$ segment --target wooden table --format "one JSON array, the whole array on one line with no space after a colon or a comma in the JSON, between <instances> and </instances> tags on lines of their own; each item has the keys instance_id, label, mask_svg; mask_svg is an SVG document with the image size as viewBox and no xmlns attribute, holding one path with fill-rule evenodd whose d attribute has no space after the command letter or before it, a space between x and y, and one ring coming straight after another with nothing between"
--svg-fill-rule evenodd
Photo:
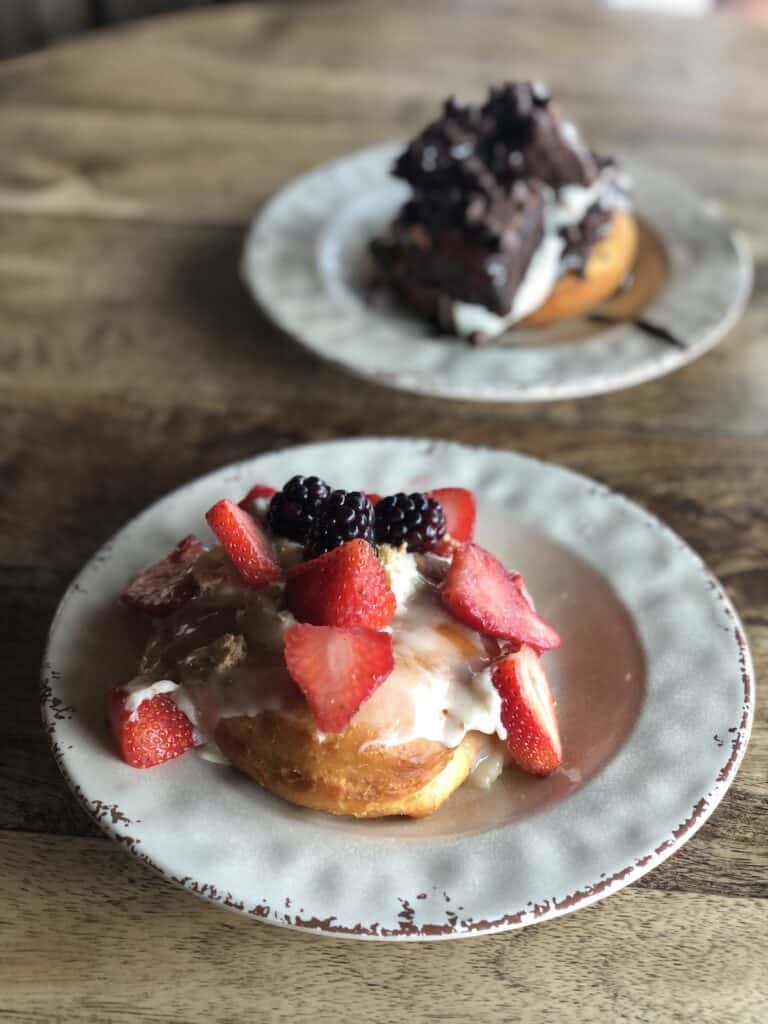
<instances>
[{"instance_id":1,"label":"wooden table","mask_svg":"<svg viewBox=\"0 0 768 1024\"><path fill-rule=\"evenodd\" d=\"M0 1010L7 1021L338 1021L526 1021L758 1022L766 1020L768 726L762 704L745 762L728 797L700 833L667 863L622 893L577 914L518 933L417 947L343 942L259 926L163 884L97 833L60 780L38 719L37 673L48 622L68 580L100 543L146 503L179 484L227 461L295 442L368 433L429 434L514 448L582 470L639 500L687 539L723 580L745 620L760 678L768 666L768 298L768 123L765 87L768 32L731 19L679 20L585 14L572 2L559 13L513 14L511 3L280 4L218 9L149 22L0 65L0 460L0 613L4 627L4 684L0 690ZM717 199L751 236L758 263L751 310L724 344L683 372L620 394L549 405L488 406L414 398L361 383L317 363L262 321L238 282L235 268L245 224L261 201L287 178L335 155L415 130L449 91L477 97L487 82L514 75L547 78L598 148L657 161Z\"/></svg>"}]
</instances>

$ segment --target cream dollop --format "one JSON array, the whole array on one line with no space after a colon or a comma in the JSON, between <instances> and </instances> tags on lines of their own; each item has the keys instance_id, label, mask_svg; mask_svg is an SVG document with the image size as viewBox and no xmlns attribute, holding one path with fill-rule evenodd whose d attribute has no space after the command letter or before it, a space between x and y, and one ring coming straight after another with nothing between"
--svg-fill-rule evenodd
<instances>
[{"instance_id":1,"label":"cream dollop","mask_svg":"<svg viewBox=\"0 0 768 1024\"><path fill-rule=\"evenodd\" d=\"M397 602L397 613L402 614L410 598L419 587L421 580L415 556L408 552L405 545L398 547L386 544L379 547L379 557Z\"/></svg>"}]
</instances>

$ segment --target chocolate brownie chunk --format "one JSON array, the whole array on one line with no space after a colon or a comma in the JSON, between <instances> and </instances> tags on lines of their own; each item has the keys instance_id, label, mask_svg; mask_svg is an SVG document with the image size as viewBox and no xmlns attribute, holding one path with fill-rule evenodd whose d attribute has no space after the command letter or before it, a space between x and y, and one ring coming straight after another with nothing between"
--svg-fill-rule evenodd
<instances>
[{"instance_id":1,"label":"chocolate brownie chunk","mask_svg":"<svg viewBox=\"0 0 768 1024\"><path fill-rule=\"evenodd\" d=\"M515 295L544 233L544 213L547 197L565 185L590 186L600 174L601 163L582 142L574 126L560 118L545 89L535 82L514 82L491 89L483 105L462 105L452 98L444 103L442 115L413 139L394 163L393 172L414 190L385 236L371 243L373 258L390 284L416 310L452 330L451 303L460 302L480 305L502 318L511 314ZM586 224L565 234L566 253L572 266L583 268L589 250L608 221L595 209Z\"/></svg>"},{"instance_id":2,"label":"chocolate brownie chunk","mask_svg":"<svg viewBox=\"0 0 768 1024\"><path fill-rule=\"evenodd\" d=\"M424 288L437 291L459 301L480 304L501 316L510 313L512 298L543 235L543 201L540 193L521 183L505 193L499 193L490 200L478 195L464 205L426 202L420 197L407 205L387 236L371 243L374 257L395 289Z\"/></svg>"}]
</instances>

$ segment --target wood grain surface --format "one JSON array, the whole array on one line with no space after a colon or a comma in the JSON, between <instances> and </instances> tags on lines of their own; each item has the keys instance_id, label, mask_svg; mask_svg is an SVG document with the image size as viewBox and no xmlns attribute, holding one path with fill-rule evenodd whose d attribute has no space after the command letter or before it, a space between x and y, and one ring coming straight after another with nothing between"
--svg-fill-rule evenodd
<instances>
[{"instance_id":1,"label":"wood grain surface","mask_svg":"<svg viewBox=\"0 0 768 1024\"><path fill-rule=\"evenodd\" d=\"M9 56L49 44L62 37L129 19L198 6L207 3L225 3L231 0L3 0L0 4L0 57Z\"/></svg>"},{"instance_id":2,"label":"wood grain surface","mask_svg":"<svg viewBox=\"0 0 768 1024\"><path fill-rule=\"evenodd\" d=\"M730 793L703 829L673 858L629 889L590 909L520 933L407 948L312 938L245 921L163 884L99 835L68 793L48 752L38 717L37 676L46 630L66 583L96 547L144 505L173 487L224 462L305 440L367 434L433 435L517 449L582 470L631 496L679 531L721 577L745 621L761 686L768 663L768 204L768 106L764 85L768 32L725 17L696 20L588 13L569 3L557 14L503 1L317 4L222 7L153 21L0 65L0 604L5 668L0 703L0 1011L9 1022L331 1021L362 1016L373 1021L764 1022L768 992L763 962L768 932L768 721L761 699L747 757ZM405 135L419 126L448 92L477 97L487 82L513 76L545 77L599 149L647 159L680 174L719 203L750 237L756 258L756 290L748 313L726 341L703 359L670 377L616 395L550 405L490 406L413 398L345 377L309 357L259 317L237 280L236 264L245 224L263 199L290 176L359 146Z\"/></svg>"}]
</instances>

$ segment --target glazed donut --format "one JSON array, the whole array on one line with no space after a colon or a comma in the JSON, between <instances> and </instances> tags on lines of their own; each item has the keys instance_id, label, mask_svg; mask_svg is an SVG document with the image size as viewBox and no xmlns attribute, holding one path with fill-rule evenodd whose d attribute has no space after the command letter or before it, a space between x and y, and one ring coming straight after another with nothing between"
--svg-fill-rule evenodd
<instances>
[{"instance_id":1,"label":"glazed donut","mask_svg":"<svg viewBox=\"0 0 768 1024\"><path fill-rule=\"evenodd\" d=\"M362 818L431 815L479 765L478 785L489 785L511 757L524 770L543 775L558 769L562 759L553 699L540 664L540 653L560 645L559 635L538 615L524 583L489 552L468 540L474 528L475 498L466 488L441 488L427 494L399 494L380 499L378 546L360 536L345 540L329 530L359 531L358 514L369 520L375 507L364 493L336 491L321 512L331 550L300 562L301 544L267 532L269 526L226 498L215 504L209 519L223 544L208 550L191 534L180 541L164 560L144 568L125 588L122 602L154 619L136 677L107 691L106 710L121 757L134 768L153 767L199 746L207 758L226 762L272 793L298 806ZM384 526L403 540L396 546L381 538ZM413 554L405 538L422 549Z\"/></svg>"},{"instance_id":2,"label":"glazed donut","mask_svg":"<svg viewBox=\"0 0 768 1024\"><path fill-rule=\"evenodd\" d=\"M432 734L442 729L438 677L462 688L471 668L486 664L493 651L481 636L445 615L430 587L425 587L411 602L412 619L399 620L395 630L397 654L393 673L341 733L324 733L319 729L306 702L282 666L267 649L260 649L261 617L249 615L249 624L257 622L258 636L248 627L250 662L273 664L272 691L280 694L278 708L251 707L248 714L218 718L213 739L228 761L267 789L296 804L333 813L364 817L396 815L422 816L433 812L469 775L479 754L495 741L470 730L455 745L413 734L424 721L424 700L428 700ZM464 699L463 715L483 716L488 697L482 692ZM242 670L252 673L246 660Z\"/></svg>"},{"instance_id":3,"label":"glazed donut","mask_svg":"<svg viewBox=\"0 0 768 1024\"><path fill-rule=\"evenodd\" d=\"M489 738L470 732L455 749L430 740L416 740L392 747L380 744L368 729L352 726L339 735L322 736L315 727L306 705L297 705L289 713L268 711L256 716L222 718L215 731L215 741L230 762L264 788L295 804L336 814L365 818L398 815L421 817L433 813L468 777L480 752Z\"/></svg>"}]
</instances>

